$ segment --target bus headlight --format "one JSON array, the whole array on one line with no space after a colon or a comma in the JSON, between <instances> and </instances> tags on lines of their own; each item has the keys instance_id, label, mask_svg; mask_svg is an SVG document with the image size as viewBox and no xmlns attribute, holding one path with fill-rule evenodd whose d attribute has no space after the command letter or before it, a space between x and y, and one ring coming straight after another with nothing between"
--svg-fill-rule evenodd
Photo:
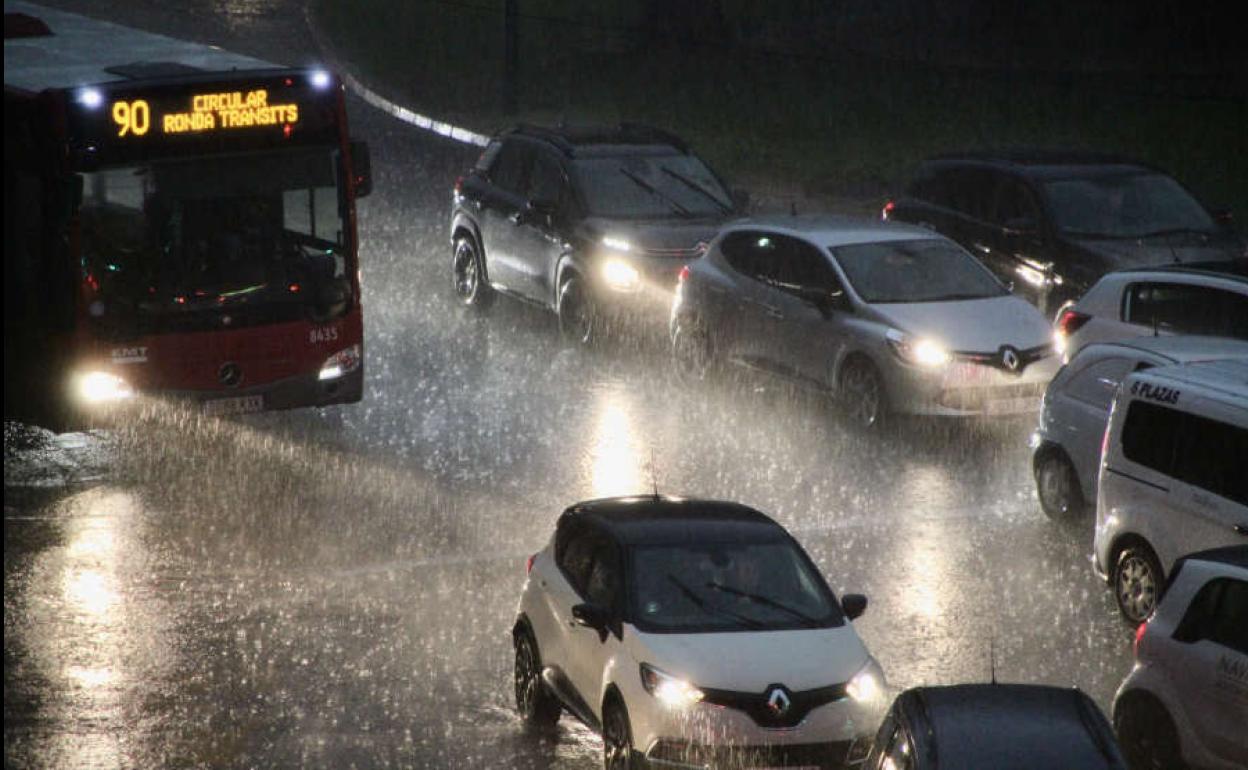
<instances>
[{"instance_id":1,"label":"bus headlight","mask_svg":"<svg viewBox=\"0 0 1248 770\"><path fill-rule=\"evenodd\" d=\"M357 343L341 350L327 358L319 372L318 377L320 381L332 380L354 371L360 367L362 361L361 346Z\"/></svg>"},{"instance_id":2,"label":"bus headlight","mask_svg":"<svg viewBox=\"0 0 1248 770\"><path fill-rule=\"evenodd\" d=\"M688 682L668 674L643 662L640 666L640 673L643 686L648 692L669 707L682 708L692 705L702 700L705 695L700 690Z\"/></svg>"},{"instance_id":3,"label":"bus headlight","mask_svg":"<svg viewBox=\"0 0 1248 770\"><path fill-rule=\"evenodd\" d=\"M633 266L619 259L609 259L603 263L602 272L603 277L608 287L616 291L625 292L635 291L640 285L640 274Z\"/></svg>"},{"instance_id":4,"label":"bus headlight","mask_svg":"<svg viewBox=\"0 0 1248 770\"><path fill-rule=\"evenodd\" d=\"M95 405L119 401L132 397L134 393L130 385L122 378L109 372L93 371L79 376L77 384L77 392L80 399L85 403Z\"/></svg>"}]
</instances>

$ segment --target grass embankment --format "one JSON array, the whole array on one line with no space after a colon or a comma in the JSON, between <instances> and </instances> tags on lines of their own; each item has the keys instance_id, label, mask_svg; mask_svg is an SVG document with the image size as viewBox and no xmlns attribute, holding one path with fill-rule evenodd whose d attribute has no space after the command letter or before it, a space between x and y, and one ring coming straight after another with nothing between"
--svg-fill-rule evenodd
<instances>
[{"instance_id":1,"label":"grass embankment","mask_svg":"<svg viewBox=\"0 0 1248 770\"><path fill-rule=\"evenodd\" d=\"M628 40L638 19L629 0L576 4L575 13L594 14L595 26L549 21L550 15L569 12L569 4L555 0L524 0L519 28L519 114L509 117L501 113L502 0L474 0L468 5L442 0L315 0L317 16L339 59L389 97L427 113L489 133L514 122L646 122L678 132L730 180L748 187L799 190L809 195L855 198L875 205L897 188L918 160L935 153L978 147L1055 146L1103 150L1137 157L1169 170L1211 205L1232 207L1241 230L1248 219L1248 103L1188 98L1122 76L1064 76L935 70L863 57L782 57L716 47L639 49Z\"/></svg>"}]
</instances>

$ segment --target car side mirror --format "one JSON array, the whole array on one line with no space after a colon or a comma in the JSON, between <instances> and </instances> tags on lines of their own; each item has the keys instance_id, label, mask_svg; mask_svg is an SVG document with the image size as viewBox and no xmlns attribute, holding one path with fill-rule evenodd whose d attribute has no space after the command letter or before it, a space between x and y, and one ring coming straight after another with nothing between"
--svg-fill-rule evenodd
<instances>
[{"instance_id":1,"label":"car side mirror","mask_svg":"<svg viewBox=\"0 0 1248 770\"><path fill-rule=\"evenodd\" d=\"M609 611L601 605L594 603L582 603L572 606L572 618L577 625L601 631L607 627L610 621Z\"/></svg>"},{"instance_id":2,"label":"car side mirror","mask_svg":"<svg viewBox=\"0 0 1248 770\"><path fill-rule=\"evenodd\" d=\"M371 157L367 143L360 141L352 141L350 144L351 164L356 199L368 196L372 190Z\"/></svg>"},{"instance_id":3,"label":"car side mirror","mask_svg":"<svg viewBox=\"0 0 1248 770\"><path fill-rule=\"evenodd\" d=\"M861 594L847 594L842 597L841 603L842 609L847 619L853 620L861 616L865 611L868 604L868 600L866 596Z\"/></svg>"}]
</instances>

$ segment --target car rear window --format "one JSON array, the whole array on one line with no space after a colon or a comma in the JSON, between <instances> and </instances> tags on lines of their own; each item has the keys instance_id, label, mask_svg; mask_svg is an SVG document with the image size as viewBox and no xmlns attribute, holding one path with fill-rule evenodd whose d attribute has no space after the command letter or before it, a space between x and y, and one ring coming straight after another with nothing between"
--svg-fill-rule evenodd
<instances>
[{"instance_id":1,"label":"car rear window","mask_svg":"<svg viewBox=\"0 0 1248 770\"><path fill-rule=\"evenodd\" d=\"M1216 287L1168 282L1144 282L1128 285L1123 296L1122 318L1125 322L1147 326L1171 333L1222 336L1248 340L1248 296Z\"/></svg>"}]
</instances>

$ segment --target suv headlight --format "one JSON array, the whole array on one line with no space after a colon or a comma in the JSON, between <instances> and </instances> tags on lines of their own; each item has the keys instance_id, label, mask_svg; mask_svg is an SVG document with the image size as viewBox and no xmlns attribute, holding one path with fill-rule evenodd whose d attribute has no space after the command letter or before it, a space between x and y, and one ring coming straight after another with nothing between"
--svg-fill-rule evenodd
<instances>
[{"instance_id":1,"label":"suv headlight","mask_svg":"<svg viewBox=\"0 0 1248 770\"><path fill-rule=\"evenodd\" d=\"M952 358L948 350L934 340L907 335L899 331L890 329L885 335L890 347L896 355L904 361L912 365L935 368L946 365Z\"/></svg>"},{"instance_id":2,"label":"suv headlight","mask_svg":"<svg viewBox=\"0 0 1248 770\"><path fill-rule=\"evenodd\" d=\"M640 285L640 275L637 269L623 260L616 258L610 258L603 263L602 270L603 279L609 288L621 292L631 292L637 290Z\"/></svg>"},{"instance_id":3,"label":"suv headlight","mask_svg":"<svg viewBox=\"0 0 1248 770\"><path fill-rule=\"evenodd\" d=\"M322 381L335 379L358 369L361 363L361 345L357 343L341 350L327 358L319 372L318 379Z\"/></svg>"},{"instance_id":4,"label":"suv headlight","mask_svg":"<svg viewBox=\"0 0 1248 770\"><path fill-rule=\"evenodd\" d=\"M856 702L867 702L879 699L883 692L884 683L882 670L873 658L869 658L867 664L846 684L846 691Z\"/></svg>"},{"instance_id":5,"label":"suv headlight","mask_svg":"<svg viewBox=\"0 0 1248 770\"><path fill-rule=\"evenodd\" d=\"M668 706L675 708L683 708L694 704L702 700L705 695L700 690L687 681L673 676L645 663L640 663L640 670L641 681L646 691Z\"/></svg>"}]
</instances>

